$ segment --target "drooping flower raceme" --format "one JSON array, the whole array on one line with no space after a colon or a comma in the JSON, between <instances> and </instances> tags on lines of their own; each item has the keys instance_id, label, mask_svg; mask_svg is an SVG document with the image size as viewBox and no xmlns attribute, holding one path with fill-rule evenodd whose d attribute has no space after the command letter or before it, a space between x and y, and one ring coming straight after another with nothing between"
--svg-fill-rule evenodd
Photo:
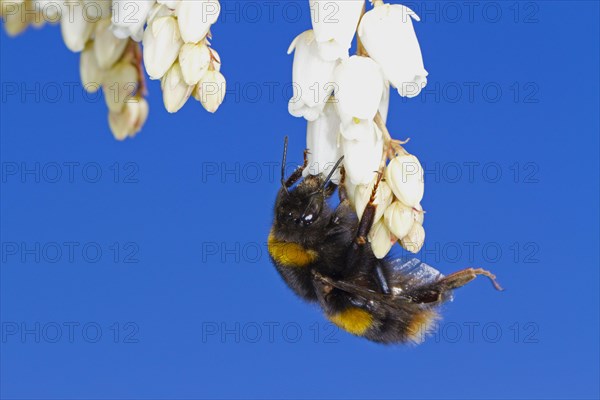
<instances>
[{"instance_id":1,"label":"drooping flower raceme","mask_svg":"<svg viewBox=\"0 0 600 400\"><path fill-rule=\"evenodd\" d=\"M148 115L148 104L143 97L146 91L142 63L142 57L147 72L151 79L161 80L164 104L168 112L177 112L192 95L209 112L215 112L224 100L226 80L221 73L220 57L209 42L211 26L217 21L220 11L220 2L216 0L3 0L0 9L5 28L9 34L16 35L31 25L38 27L47 22L59 22L63 39L67 48L74 52L81 52L80 72L85 91L94 92L102 87L109 112L109 125L115 137L119 140L134 136L142 127Z\"/></svg>"},{"instance_id":2,"label":"drooping flower raceme","mask_svg":"<svg viewBox=\"0 0 600 400\"><path fill-rule=\"evenodd\" d=\"M401 96L415 97L426 83L427 72L424 67L420 49L412 24L413 19L418 21L418 16L405 6L384 4L381 0L372 1L374 7L363 15L364 1L325 1L310 0L313 30L307 31L297 37L289 48L296 51L293 66L294 95L289 104L290 114L307 119L307 144L309 164L303 174L326 174L339 158L344 155L345 183L348 195L360 219L373 193L374 203L377 207L369 237L374 254L382 259L396 242L410 252L419 252L424 242L423 211L420 203L424 194L423 170L418 159L403 149L400 142L392 139L385 125L389 109L390 86L395 87ZM347 56L358 26L358 55ZM334 182L338 182L340 176L336 173Z\"/></svg>"},{"instance_id":3,"label":"drooping flower raceme","mask_svg":"<svg viewBox=\"0 0 600 400\"><path fill-rule=\"evenodd\" d=\"M220 71L220 59L217 54L210 46L209 40L210 28L216 21L220 13L220 3L216 0L198 0L194 1L178 0L158 1L148 15L148 23L143 36L144 54L144 62L151 79L161 79L165 107L168 112L177 112L194 93L199 94L193 96L211 113L215 112L223 101L226 82ZM219 88L211 88L211 93L203 95L201 81L205 77L212 82L218 82ZM172 72L168 79L171 84L165 84L164 78L168 71ZM202 101L203 97L212 101ZM174 92L169 94L165 90Z\"/></svg>"}]
</instances>

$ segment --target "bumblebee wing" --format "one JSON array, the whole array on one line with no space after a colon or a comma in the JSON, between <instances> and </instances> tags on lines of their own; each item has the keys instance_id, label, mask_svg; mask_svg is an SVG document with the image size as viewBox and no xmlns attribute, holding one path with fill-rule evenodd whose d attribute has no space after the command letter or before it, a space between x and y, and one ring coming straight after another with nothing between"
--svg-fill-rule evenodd
<instances>
[{"instance_id":1,"label":"bumblebee wing","mask_svg":"<svg viewBox=\"0 0 600 400\"><path fill-rule=\"evenodd\" d=\"M407 297L419 303L423 301L422 297L426 297L430 294L435 298L440 290L436 289L429 293L430 289L436 287L435 283L440 281L445 277L440 271L416 258L402 257L387 262L386 267L389 283L392 289L393 294ZM452 294L448 290L438 300L448 301L452 301Z\"/></svg>"},{"instance_id":2,"label":"bumblebee wing","mask_svg":"<svg viewBox=\"0 0 600 400\"><path fill-rule=\"evenodd\" d=\"M387 263L386 268L390 276L390 283L392 287L400 286L405 288L412 287L416 287L435 282L443 278L444 276L441 272L416 258L409 258L403 257L401 258L393 259Z\"/></svg>"},{"instance_id":3,"label":"bumblebee wing","mask_svg":"<svg viewBox=\"0 0 600 400\"><path fill-rule=\"evenodd\" d=\"M403 294L386 294L380 293L363 286L351 282L340 280L335 280L317 273L314 273L315 278L326 284L335 288L362 298L367 301L374 301L392 308L395 309L402 307L398 300L403 300L407 302L411 302L412 298L404 296Z\"/></svg>"},{"instance_id":4,"label":"bumblebee wing","mask_svg":"<svg viewBox=\"0 0 600 400\"><path fill-rule=\"evenodd\" d=\"M421 292L427 290L429 286L443 279L444 275L441 272L427 264L415 258L398 258L383 263L387 273L388 282L392 290L392 294L384 294L355 283L341 280L335 280L317 273L314 274L315 278L331 286L344 291L361 297L366 300L376 301L394 308L403 307L397 302L401 300L418 303L429 302L430 300L423 301ZM445 293L443 299L444 301L451 300L451 293ZM437 297L437 290L432 296Z\"/></svg>"}]
</instances>

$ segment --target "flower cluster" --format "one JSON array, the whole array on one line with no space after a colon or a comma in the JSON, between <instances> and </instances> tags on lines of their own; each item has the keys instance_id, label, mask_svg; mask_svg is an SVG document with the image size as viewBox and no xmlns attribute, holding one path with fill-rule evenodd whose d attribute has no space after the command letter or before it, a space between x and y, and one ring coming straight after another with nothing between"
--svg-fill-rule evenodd
<instances>
[{"instance_id":1,"label":"flower cluster","mask_svg":"<svg viewBox=\"0 0 600 400\"><path fill-rule=\"evenodd\" d=\"M148 104L144 97L146 90L142 62L150 79L160 80L165 108L170 113L176 112L193 96L207 111L214 113L222 103L226 92L226 80L220 72L221 63L219 55L210 45L210 28L216 21L220 12L219 0L60 0L2 0L1 12L6 31L11 35L19 34L30 25L38 27L47 22L60 24L62 36L67 48L74 52L80 52L80 74L85 91L94 92L102 88L109 111L109 125L116 139L121 140L135 135L142 127L148 115Z\"/></svg>"},{"instance_id":2,"label":"flower cluster","mask_svg":"<svg viewBox=\"0 0 600 400\"><path fill-rule=\"evenodd\" d=\"M420 48L413 26L413 20L418 21L418 15L403 5L384 4L382 0L372 0L372 8L366 12L366 0L310 0L313 29L304 32L294 39L287 53L294 52L293 73L294 93L288 107L291 115L307 119L308 165L303 175L328 174L340 158L344 155L345 186L360 218L377 185L375 196L377 212L369 237L375 255L382 259L397 241L406 249L416 254L424 243L423 210L420 204L424 193L423 170L417 158L409 153L401 146L402 142L392 139L385 125L389 106L390 91L392 87L403 97L415 97L427 83L427 72L424 67ZM349 51L357 35L357 54L350 56ZM337 171L332 180L339 184L341 177Z\"/></svg>"}]
</instances>

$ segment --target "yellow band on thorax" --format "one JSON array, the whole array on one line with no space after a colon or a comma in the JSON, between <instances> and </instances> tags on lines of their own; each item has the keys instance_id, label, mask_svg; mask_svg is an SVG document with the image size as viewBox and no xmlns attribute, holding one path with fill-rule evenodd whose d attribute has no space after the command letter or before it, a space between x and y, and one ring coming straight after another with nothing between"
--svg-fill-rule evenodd
<instances>
[{"instance_id":1,"label":"yellow band on thorax","mask_svg":"<svg viewBox=\"0 0 600 400\"><path fill-rule=\"evenodd\" d=\"M275 261L277 263L284 266L295 267L304 267L314 262L318 257L317 251L309 250L296 243L287 242L276 239L274 235L271 232L268 239L268 250L271 256Z\"/></svg>"}]
</instances>

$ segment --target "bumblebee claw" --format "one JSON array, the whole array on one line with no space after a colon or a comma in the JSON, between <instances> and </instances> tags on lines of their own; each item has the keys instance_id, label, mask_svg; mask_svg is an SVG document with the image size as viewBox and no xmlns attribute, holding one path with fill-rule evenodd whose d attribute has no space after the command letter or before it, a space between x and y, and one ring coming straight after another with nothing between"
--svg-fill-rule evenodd
<instances>
[{"instance_id":1,"label":"bumblebee claw","mask_svg":"<svg viewBox=\"0 0 600 400\"><path fill-rule=\"evenodd\" d=\"M451 274L445 277L442 281L446 284L448 289L454 289L459 288L465 285L476 278L479 275L489 278L495 289L499 291L505 291L496 280L496 276L489 271L481 268L467 268Z\"/></svg>"},{"instance_id":2,"label":"bumblebee claw","mask_svg":"<svg viewBox=\"0 0 600 400\"><path fill-rule=\"evenodd\" d=\"M488 271L481 268L477 269L474 269L474 273L477 275L481 275L486 277L489 278L492 284L496 290L500 291L504 291L504 288L497 282L496 277L496 276L489 271Z\"/></svg>"}]
</instances>

